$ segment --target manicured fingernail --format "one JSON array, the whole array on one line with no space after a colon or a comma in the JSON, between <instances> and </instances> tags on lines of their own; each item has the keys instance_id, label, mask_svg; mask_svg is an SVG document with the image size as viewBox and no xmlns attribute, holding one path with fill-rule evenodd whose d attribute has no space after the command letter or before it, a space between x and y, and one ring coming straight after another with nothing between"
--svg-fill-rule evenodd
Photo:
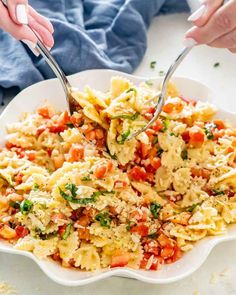
<instances>
[{"instance_id":1,"label":"manicured fingernail","mask_svg":"<svg viewBox=\"0 0 236 295\"><path fill-rule=\"evenodd\" d=\"M18 4L16 7L16 12L17 20L22 24L28 24L28 19L26 5L22 4Z\"/></svg>"},{"instance_id":2,"label":"manicured fingernail","mask_svg":"<svg viewBox=\"0 0 236 295\"><path fill-rule=\"evenodd\" d=\"M203 17L201 16L205 13L206 9L206 6L204 5L202 5L199 9L194 12L188 19L188 21L193 22L193 21L197 21L200 17Z\"/></svg>"},{"instance_id":3,"label":"manicured fingernail","mask_svg":"<svg viewBox=\"0 0 236 295\"><path fill-rule=\"evenodd\" d=\"M39 56L39 53L35 47L37 47L35 46L37 45L32 42L28 40L24 40L26 39L22 40L21 41L26 44L33 53L37 56Z\"/></svg>"},{"instance_id":4,"label":"manicured fingernail","mask_svg":"<svg viewBox=\"0 0 236 295\"><path fill-rule=\"evenodd\" d=\"M185 38L183 42L183 45L188 48L194 47L196 44L197 46L197 44L196 40L195 40L191 38Z\"/></svg>"}]
</instances>

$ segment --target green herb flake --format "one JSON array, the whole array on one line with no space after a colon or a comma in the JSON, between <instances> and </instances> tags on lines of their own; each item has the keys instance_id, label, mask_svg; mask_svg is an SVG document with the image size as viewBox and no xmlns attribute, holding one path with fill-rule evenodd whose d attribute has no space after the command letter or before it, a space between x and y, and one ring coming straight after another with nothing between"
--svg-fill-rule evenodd
<instances>
[{"instance_id":1,"label":"green herb flake","mask_svg":"<svg viewBox=\"0 0 236 295\"><path fill-rule=\"evenodd\" d=\"M18 209L20 209L20 202L18 201L15 202L11 200L9 202L9 206L17 210Z\"/></svg>"},{"instance_id":2,"label":"green herb flake","mask_svg":"<svg viewBox=\"0 0 236 295\"><path fill-rule=\"evenodd\" d=\"M153 82L149 80L147 80L146 79L145 84L149 86L153 86Z\"/></svg>"},{"instance_id":3,"label":"green herb flake","mask_svg":"<svg viewBox=\"0 0 236 295\"><path fill-rule=\"evenodd\" d=\"M213 130L218 127L217 126L217 125L213 123L209 123L205 125L204 130L204 131L206 135L208 140L213 140L214 138Z\"/></svg>"},{"instance_id":4,"label":"green herb flake","mask_svg":"<svg viewBox=\"0 0 236 295\"><path fill-rule=\"evenodd\" d=\"M126 227L127 231L130 231L132 227L138 225L133 221L129 221Z\"/></svg>"},{"instance_id":5,"label":"green herb flake","mask_svg":"<svg viewBox=\"0 0 236 295\"><path fill-rule=\"evenodd\" d=\"M116 119L127 119L133 121L137 119L140 114L141 113L137 112L132 115L118 115L111 118L111 120Z\"/></svg>"},{"instance_id":6,"label":"green herb flake","mask_svg":"<svg viewBox=\"0 0 236 295\"><path fill-rule=\"evenodd\" d=\"M128 138L131 133L131 132L129 128L126 132L118 136L119 138L121 138L116 140L118 144L123 145Z\"/></svg>"},{"instance_id":7,"label":"green herb flake","mask_svg":"<svg viewBox=\"0 0 236 295\"><path fill-rule=\"evenodd\" d=\"M159 76L164 76L165 74L166 73L162 70L159 71Z\"/></svg>"},{"instance_id":8,"label":"green herb flake","mask_svg":"<svg viewBox=\"0 0 236 295\"><path fill-rule=\"evenodd\" d=\"M218 68L220 65L219 61L218 63L217 61L213 66L214 68Z\"/></svg>"},{"instance_id":9,"label":"green herb flake","mask_svg":"<svg viewBox=\"0 0 236 295\"><path fill-rule=\"evenodd\" d=\"M158 142L158 136L156 136L153 141L153 144L157 144Z\"/></svg>"},{"instance_id":10,"label":"green herb flake","mask_svg":"<svg viewBox=\"0 0 236 295\"><path fill-rule=\"evenodd\" d=\"M74 128L75 127L74 124L69 122L69 123L66 124L68 128Z\"/></svg>"},{"instance_id":11,"label":"green herb flake","mask_svg":"<svg viewBox=\"0 0 236 295\"><path fill-rule=\"evenodd\" d=\"M152 239L156 239L157 237L157 233L155 232L150 234L149 233L148 238Z\"/></svg>"},{"instance_id":12,"label":"green herb flake","mask_svg":"<svg viewBox=\"0 0 236 295\"><path fill-rule=\"evenodd\" d=\"M81 181L92 181L91 177L88 175L89 176L85 176L81 178Z\"/></svg>"},{"instance_id":13,"label":"green herb flake","mask_svg":"<svg viewBox=\"0 0 236 295\"><path fill-rule=\"evenodd\" d=\"M154 218L158 218L159 217L159 213L162 207L159 203L153 202L150 204L150 210Z\"/></svg>"},{"instance_id":14,"label":"green herb flake","mask_svg":"<svg viewBox=\"0 0 236 295\"><path fill-rule=\"evenodd\" d=\"M150 67L151 69L155 69L156 65L157 62L155 61L151 61L150 63Z\"/></svg>"},{"instance_id":15,"label":"green herb flake","mask_svg":"<svg viewBox=\"0 0 236 295\"><path fill-rule=\"evenodd\" d=\"M159 148L157 152L157 156L160 157L164 151L162 148Z\"/></svg>"},{"instance_id":16,"label":"green herb flake","mask_svg":"<svg viewBox=\"0 0 236 295\"><path fill-rule=\"evenodd\" d=\"M39 190L40 187L39 184L35 183L33 187L34 192L35 191Z\"/></svg>"},{"instance_id":17,"label":"green herb flake","mask_svg":"<svg viewBox=\"0 0 236 295\"><path fill-rule=\"evenodd\" d=\"M217 189L213 189L212 191L215 197L216 196L225 195L225 192Z\"/></svg>"},{"instance_id":18,"label":"green herb flake","mask_svg":"<svg viewBox=\"0 0 236 295\"><path fill-rule=\"evenodd\" d=\"M166 119L166 120L163 121L163 126L164 126L162 130L160 131L162 132L166 132L168 129L170 122L170 121Z\"/></svg>"},{"instance_id":19,"label":"green herb flake","mask_svg":"<svg viewBox=\"0 0 236 295\"><path fill-rule=\"evenodd\" d=\"M33 202L27 199L23 201L22 201L20 205L20 210L23 215L27 215L31 210L33 206Z\"/></svg>"},{"instance_id":20,"label":"green herb flake","mask_svg":"<svg viewBox=\"0 0 236 295\"><path fill-rule=\"evenodd\" d=\"M70 223L68 224L67 225L65 231L62 237L63 240L66 240L70 234L71 232L72 224Z\"/></svg>"},{"instance_id":21,"label":"green herb flake","mask_svg":"<svg viewBox=\"0 0 236 295\"><path fill-rule=\"evenodd\" d=\"M137 90L134 88L130 88L125 92L127 93L134 92L135 96L137 96Z\"/></svg>"},{"instance_id":22,"label":"green herb flake","mask_svg":"<svg viewBox=\"0 0 236 295\"><path fill-rule=\"evenodd\" d=\"M188 158L188 152L185 148L181 153L181 156L183 160L187 160Z\"/></svg>"},{"instance_id":23,"label":"green herb flake","mask_svg":"<svg viewBox=\"0 0 236 295\"><path fill-rule=\"evenodd\" d=\"M190 206L186 208L186 211L189 212L193 212L196 207L202 204L202 202L198 203L197 203Z\"/></svg>"},{"instance_id":24,"label":"green herb flake","mask_svg":"<svg viewBox=\"0 0 236 295\"><path fill-rule=\"evenodd\" d=\"M103 228L104 227L110 228L111 218L110 218L108 213L106 212L104 213L100 213L95 216L95 220L100 222L100 224Z\"/></svg>"}]
</instances>

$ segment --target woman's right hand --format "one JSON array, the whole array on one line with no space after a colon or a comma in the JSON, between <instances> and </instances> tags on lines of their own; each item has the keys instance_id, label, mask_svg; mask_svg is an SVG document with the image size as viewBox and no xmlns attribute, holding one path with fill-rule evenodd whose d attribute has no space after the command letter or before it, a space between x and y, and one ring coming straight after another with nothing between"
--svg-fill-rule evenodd
<instances>
[{"instance_id":1,"label":"woman's right hand","mask_svg":"<svg viewBox=\"0 0 236 295\"><path fill-rule=\"evenodd\" d=\"M0 28L12 35L12 36L18 40L21 40L25 43L34 51L37 41L36 37L29 27L25 26L27 23L32 28L48 49L51 49L54 44L54 40L52 35L54 31L53 27L50 21L46 18L38 13L29 5L27 0L3 0L3 2L7 4L7 8L0 0Z\"/></svg>"}]
</instances>

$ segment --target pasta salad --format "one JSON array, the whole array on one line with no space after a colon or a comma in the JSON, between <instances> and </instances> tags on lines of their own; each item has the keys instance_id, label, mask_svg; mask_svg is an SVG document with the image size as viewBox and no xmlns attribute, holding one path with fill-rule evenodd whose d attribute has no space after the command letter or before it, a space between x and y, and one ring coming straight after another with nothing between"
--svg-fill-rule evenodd
<instances>
[{"instance_id":1,"label":"pasta salad","mask_svg":"<svg viewBox=\"0 0 236 295\"><path fill-rule=\"evenodd\" d=\"M124 267L148 270L157 270L164 264L172 263L180 259L185 252L191 250L195 243L207 236L226 234L228 225L236 222L236 129L226 122L214 118L218 110L209 103L190 100L181 96L173 84L169 85L167 98L159 119L147 130L134 139L129 140L130 135L145 125L152 117L155 110L148 100L154 96L156 89L147 83L136 85L121 77L113 77L109 92L99 92L87 86L83 92L73 93L79 105L78 110L70 117L67 111L58 113L49 105L42 106L33 114L22 114L20 121L6 127L8 133L5 146L0 151L0 239L9 241L15 249L29 251L41 259L51 258L65 267L72 267L79 270L94 271L105 268Z\"/></svg>"}]
</instances>

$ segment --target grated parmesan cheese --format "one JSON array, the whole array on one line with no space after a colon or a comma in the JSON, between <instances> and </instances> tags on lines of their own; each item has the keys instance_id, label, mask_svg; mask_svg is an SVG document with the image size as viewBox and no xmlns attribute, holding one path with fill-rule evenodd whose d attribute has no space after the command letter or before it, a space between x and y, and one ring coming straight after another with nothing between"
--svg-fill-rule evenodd
<instances>
[{"instance_id":1,"label":"grated parmesan cheese","mask_svg":"<svg viewBox=\"0 0 236 295\"><path fill-rule=\"evenodd\" d=\"M0 294L5 295L17 294L17 293L16 289L12 286L4 282L0 282Z\"/></svg>"}]
</instances>

